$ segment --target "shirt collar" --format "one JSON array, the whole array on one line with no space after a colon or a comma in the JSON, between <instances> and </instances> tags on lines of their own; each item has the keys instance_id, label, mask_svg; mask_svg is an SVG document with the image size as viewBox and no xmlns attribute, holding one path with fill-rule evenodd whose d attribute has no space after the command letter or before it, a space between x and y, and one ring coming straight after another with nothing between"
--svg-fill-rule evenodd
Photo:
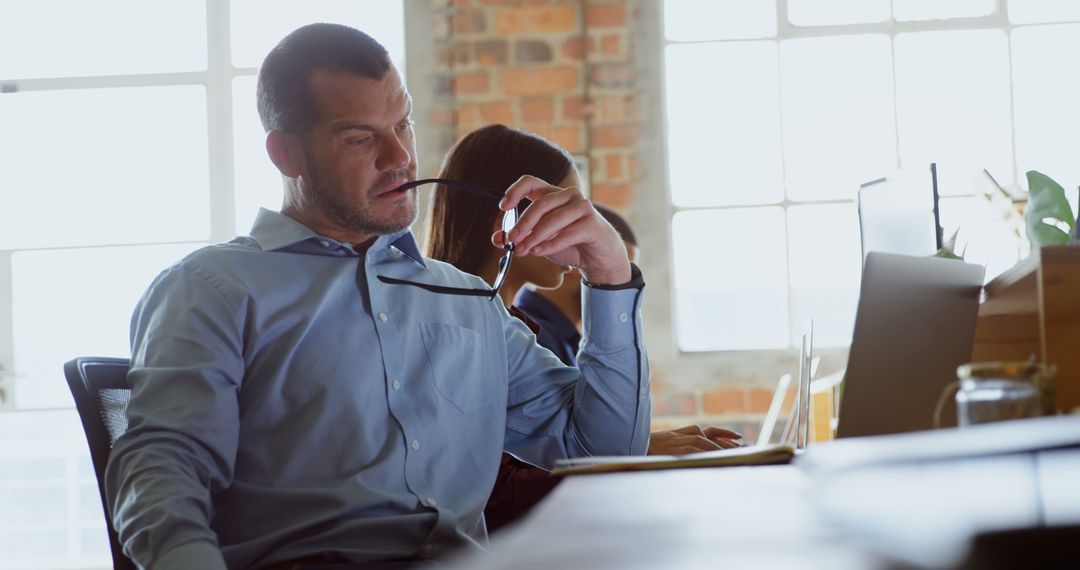
<instances>
[{"instance_id":1,"label":"shirt collar","mask_svg":"<svg viewBox=\"0 0 1080 570\"><path fill-rule=\"evenodd\" d=\"M308 240L332 240L319 234L296 220L279 212L260 208L250 232L250 237L255 240L264 251L280 250ZM371 250L378 251L392 247L426 269L426 264L410 229L407 228L398 232L381 236L372 244Z\"/></svg>"}]
</instances>

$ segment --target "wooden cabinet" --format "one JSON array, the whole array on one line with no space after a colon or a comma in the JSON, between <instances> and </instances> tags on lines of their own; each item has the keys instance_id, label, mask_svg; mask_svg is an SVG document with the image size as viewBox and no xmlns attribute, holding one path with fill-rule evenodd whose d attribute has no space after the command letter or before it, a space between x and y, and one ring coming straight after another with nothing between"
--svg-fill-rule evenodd
<instances>
[{"instance_id":1,"label":"wooden cabinet","mask_svg":"<svg viewBox=\"0 0 1080 570\"><path fill-rule=\"evenodd\" d=\"M1046 364L1056 366L1056 406L1059 411L1071 411L1080 407L1080 245L1044 247L986 285L984 299L980 306L971 361L1027 360L1032 354Z\"/></svg>"}]
</instances>

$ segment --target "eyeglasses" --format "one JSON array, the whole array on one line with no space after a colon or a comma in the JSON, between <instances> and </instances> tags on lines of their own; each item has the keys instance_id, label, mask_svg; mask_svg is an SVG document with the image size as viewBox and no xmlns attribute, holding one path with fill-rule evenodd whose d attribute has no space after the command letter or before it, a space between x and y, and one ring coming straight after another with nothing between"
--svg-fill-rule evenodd
<instances>
[{"instance_id":1,"label":"eyeglasses","mask_svg":"<svg viewBox=\"0 0 1080 570\"><path fill-rule=\"evenodd\" d=\"M496 298L507 276L513 257L514 245L504 238L503 248L506 252L499 261L499 269L492 287L488 289L459 288L411 281L380 275L376 276L383 283L415 286L435 293ZM438 184L451 189L487 196L495 200L501 200L505 194L486 186L467 182L438 178L430 178L408 182L397 187L394 191L402 191L429 184ZM524 200L516 207L504 212L502 220L502 228L505 237L515 227L521 213L528 204L528 200Z\"/></svg>"}]
</instances>

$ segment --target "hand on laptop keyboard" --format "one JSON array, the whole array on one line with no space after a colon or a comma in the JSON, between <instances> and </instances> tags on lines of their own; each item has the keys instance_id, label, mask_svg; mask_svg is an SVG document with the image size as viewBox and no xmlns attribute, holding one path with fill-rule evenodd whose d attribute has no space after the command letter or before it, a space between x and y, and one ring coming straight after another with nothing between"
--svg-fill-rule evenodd
<instances>
[{"instance_id":1,"label":"hand on laptop keyboard","mask_svg":"<svg viewBox=\"0 0 1080 570\"><path fill-rule=\"evenodd\" d=\"M648 451L648 455L681 455L705 451L742 447L741 439L742 435L731 430L715 427L702 428L696 424L672 430L656 431L651 434Z\"/></svg>"}]
</instances>

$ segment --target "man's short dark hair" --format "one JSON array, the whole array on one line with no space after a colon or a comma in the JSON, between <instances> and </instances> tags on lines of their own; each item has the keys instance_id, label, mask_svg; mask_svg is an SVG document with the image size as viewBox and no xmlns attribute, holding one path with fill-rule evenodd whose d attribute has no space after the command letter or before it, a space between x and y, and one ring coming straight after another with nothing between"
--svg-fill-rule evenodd
<instances>
[{"instance_id":1,"label":"man's short dark hair","mask_svg":"<svg viewBox=\"0 0 1080 570\"><path fill-rule=\"evenodd\" d=\"M594 202L593 204L595 208L605 220L607 220L620 235L624 241L635 247L639 247L636 236L630 226L629 222L622 216L610 208Z\"/></svg>"},{"instance_id":2,"label":"man's short dark hair","mask_svg":"<svg viewBox=\"0 0 1080 570\"><path fill-rule=\"evenodd\" d=\"M317 70L348 72L365 78L382 79L392 66L387 50L372 37L359 30L343 25L324 23L317 23L301 27L283 38L267 55L260 69L257 87L257 104L260 118L265 131L277 130L293 134L305 134L317 118L318 112L310 84L311 75Z\"/></svg>"}]
</instances>

